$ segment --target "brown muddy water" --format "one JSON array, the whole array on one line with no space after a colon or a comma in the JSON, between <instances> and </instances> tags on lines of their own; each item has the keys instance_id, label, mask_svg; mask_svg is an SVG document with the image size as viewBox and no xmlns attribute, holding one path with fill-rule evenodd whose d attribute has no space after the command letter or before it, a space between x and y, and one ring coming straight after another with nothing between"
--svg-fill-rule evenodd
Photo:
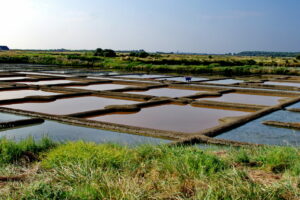
<instances>
[{"instance_id":1,"label":"brown muddy water","mask_svg":"<svg viewBox=\"0 0 300 200\"><path fill-rule=\"evenodd\" d=\"M226 94L221 95L223 96L218 97L200 98L196 100L202 101L200 100L208 100L215 101L228 102L245 104L249 104L266 105L275 105L281 102L278 101L285 98L287 98L288 97L270 96L261 95L247 94L233 93L230 93Z\"/></svg>"},{"instance_id":2,"label":"brown muddy water","mask_svg":"<svg viewBox=\"0 0 300 200\"><path fill-rule=\"evenodd\" d=\"M180 89L166 88L160 88L158 89L153 89L146 91L136 91L128 92L126 93L135 94L148 95L155 96L159 96L172 97L172 98L176 97L180 97L193 95L197 93L203 93L208 91L201 90L203 91L197 90L184 90Z\"/></svg>"},{"instance_id":3,"label":"brown muddy water","mask_svg":"<svg viewBox=\"0 0 300 200\"><path fill-rule=\"evenodd\" d=\"M55 101L51 102L26 103L22 103L6 105L1 106L4 107L23 110L44 113L58 115L64 115L81 112L94 110L101 109L108 105L115 105L134 104L139 102L133 101L107 98L88 96L85 97L67 98L63 99L59 99Z\"/></svg>"},{"instance_id":4,"label":"brown muddy water","mask_svg":"<svg viewBox=\"0 0 300 200\"><path fill-rule=\"evenodd\" d=\"M245 112L218 109L199 107L195 107L188 105L180 105L168 104L170 105L165 105L146 108L142 109L140 112L134 113L130 113L118 114L120 113L99 116L88 118L88 119L92 120L115 123L119 124L156 129L173 131L177 131L191 133L203 130L209 128L213 127L219 124L219 119L226 117L242 116L250 113Z\"/></svg>"},{"instance_id":5,"label":"brown muddy water","mask_svg":"<svg viewBox=\"0 0 300 200\"><path fill-rule=\"evenodd\" d=\"M134 85L130 85L114 84L94 84L96 85L80 86L71 86L67 88L71 88L79 89L92 90L97 90L95 91L100 90L98 91L105 90L109 90L120 89L128 87L135 87Z\"/></svg>"},{"instance_id":6,"label":"brown muddy water","mask_svg":"<svg viewBox=\"0 0 300 200\"><path fill-rule=\"evenodd\" d=\"M19 90L1 91L0 94L0 100L14 99L23 98L29 96L44 96L53 95L57 95L58 93L51 92L47 92L40 90L33 90L28 89L24 90Z\"/></svg>"}]
</instances>

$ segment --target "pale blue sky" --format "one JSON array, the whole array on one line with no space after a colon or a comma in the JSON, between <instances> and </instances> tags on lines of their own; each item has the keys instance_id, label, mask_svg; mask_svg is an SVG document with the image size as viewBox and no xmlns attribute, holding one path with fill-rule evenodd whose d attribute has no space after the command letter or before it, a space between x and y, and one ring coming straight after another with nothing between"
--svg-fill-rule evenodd
<instances>
[{"instance_id":1,"label":"pale blue sky","mask_svg":"<svg viewBox=\"0 0 300 200\"><path fill-rule=\"evenodd\" d=\"M169 0L0 0L0 44L7 45L12 48L37 49L53 49L57 48L78 49L94 49L98 47L122 50L137 49L144 49L148 51L173 51L219 53L236 52L247 50L290 51L300 51L300 0Z\"/></svg>"}]
</instances>

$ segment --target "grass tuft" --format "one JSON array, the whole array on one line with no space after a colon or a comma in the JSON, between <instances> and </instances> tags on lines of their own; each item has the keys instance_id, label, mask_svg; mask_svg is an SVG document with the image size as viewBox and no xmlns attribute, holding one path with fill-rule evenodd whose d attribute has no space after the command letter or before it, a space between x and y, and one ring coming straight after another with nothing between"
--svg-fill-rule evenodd
<instances>
[{"instance_id":1,"label":"grass tuft","mask_svg":"<svg viewBox=\"0 0 300 200\"><path fill-rule=\"evenodd\" d=\"M296 148L286 147L229 148L214 148L202 149L195 147L178 146L174 147L166 145L158 146L145 145L137 147L127 147L111 144L100 144L80 142L71 142L64 144L54 145L49 139L37 144L31 139L17 143L3 139L0 144L6 148L6 152L32 151L37 154L42 153L40 170L36 173L29 176L22 182L16 182L6 183L6 187L0 188L1 198L6 199L122 199L126 200L145 199L210 199L214 200L223 199L252 199L263 200L268 199L272 200L283 199L299 199L300 193L299 164L300 160L299 156L300 150ZM15 169L21 170L16 163L0 166L0 172L3 174L7 173L11 174ZM14 159L5 159L9 161L19 160L18 156L13 156ZM14 155L20 155L20 153L10 153ZM8 152L2 155L11 155ZM255 165L250 163L260 163Z\"/></svg>"},{"instance_id":2,"label":"grass tuft","mask_svg":"<svg viewBox=\"0 0 300 200\"><path fill-rule=\"evenodd\" d=\"M21 157L25 155L28 156L33 156L34 158L34 154L36 154L54 147L56 144L53 142L48 138L43 138L41 141L37 142L31 137L28 138L19 142L15 142L11 140L9 140L5 138L0 139L0 165L5 164L17 162Z\"/></svg>"}]
</instances>

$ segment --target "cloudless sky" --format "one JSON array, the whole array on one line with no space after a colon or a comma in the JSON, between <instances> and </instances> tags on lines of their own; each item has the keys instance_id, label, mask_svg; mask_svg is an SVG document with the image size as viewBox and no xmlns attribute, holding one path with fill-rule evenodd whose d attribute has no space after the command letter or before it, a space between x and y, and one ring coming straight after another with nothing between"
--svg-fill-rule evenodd
<instances>
[{"instance_id":1,"label":"cloudless sky","mask_svg":"<svg viewBox=\"0 0 300 200\"><path fill-rule=\"evenodd\" d=\"M60 48L73 49L94 49L98 47L119 50L144 49L148 51L169 51L215 53L237 52L247 50L286 51L300 51L300 0L164 0L0 0L0 45L7 45L11 48L34 49L56 49Z\"/></svg>"}]
</instances>

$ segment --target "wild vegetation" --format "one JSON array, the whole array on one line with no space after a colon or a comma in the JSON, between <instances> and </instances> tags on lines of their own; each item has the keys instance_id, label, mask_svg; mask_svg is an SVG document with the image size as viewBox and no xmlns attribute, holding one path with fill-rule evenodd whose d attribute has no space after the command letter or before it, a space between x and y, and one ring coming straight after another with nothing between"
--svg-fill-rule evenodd
<instances>
[{"instance_id":1,"label":"wild vegetation","mask_svg":"<svg viewBox=\"0 0 300 200\"><path fill-rule=\"evenodd\" d=\"M102 50L101 48L97 48L95 54L94 52L94 56L110 57L116 57L116 55L115 51L114 51L110 49L106 49Z\"/></svg>"},{"instance_id":2,"label":"wild vegetation","mask_svg":"<svg viewBox=\"0 0 300 200\"><path fill-rule=\"evenodd\" d=\"M150 54L143 50L138 50L140 51L133 51L129 53L129 56L134 57L146 58L146 57L150 56Z\"/></svg>"},{"instance_id":3,"label":"wild vegetation","mask_svg":"<svg viewBox=\"0 0 300 200\"><path fill-rule=\"evenodd\" d=\"M127 147L110 144L99 144L79 142L71 142L64 144L56 144L47 139L35 143L31 138L18 143L4 139L0 140L0 199L144 199L259 199L300 199L300 149L287 147L232 148L228 147L213 147L206 149L201 149L197 147L173 146L151 146Z\"/></svg>"},{"instance_id":4,"label":"wild vegetation","mask_svg":"<svg viewBox=\"0 0 300 200\"><path fill-rule=\"evenodd\" d=\"M215 74L236 75L259 74L280 74L299 75L300 60L295 57L290 57L286 58L280 57L258 57L240 56L218 55L187 55L165 54L149 54L146 52L116 53L111 50L105 50L99 49L95 52L89 51L76 52L40 51L18 51L0 52L0 63L24 63L37 64L54 65L69 66L110 70L112 69L128 71L161 72L188 74L200 74L204 73Z\"/></svg>"}]
</instances>

